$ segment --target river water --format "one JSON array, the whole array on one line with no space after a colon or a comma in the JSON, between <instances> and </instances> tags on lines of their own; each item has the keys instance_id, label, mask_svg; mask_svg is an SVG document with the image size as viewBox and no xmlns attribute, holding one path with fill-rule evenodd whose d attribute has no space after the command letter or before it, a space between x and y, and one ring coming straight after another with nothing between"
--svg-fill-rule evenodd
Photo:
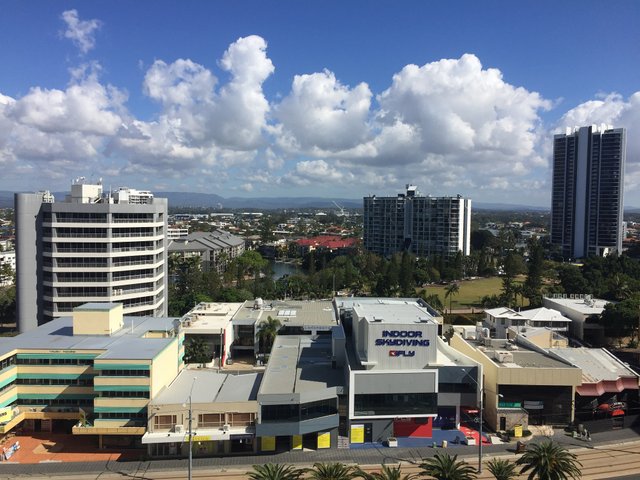
<instances>
[{"instance_id":1,"label":"river water","mask_svg":"<svg viewBox=\"0 0 640 480\"><path fill-rule=\"evenodd\" d=\"M290 275L301 272L300 267L296 264L290 263L286 263L271 261L270 263L273 273L272 277L274 281L277 280L286 275Z\"/></svg>"}]
</instances>

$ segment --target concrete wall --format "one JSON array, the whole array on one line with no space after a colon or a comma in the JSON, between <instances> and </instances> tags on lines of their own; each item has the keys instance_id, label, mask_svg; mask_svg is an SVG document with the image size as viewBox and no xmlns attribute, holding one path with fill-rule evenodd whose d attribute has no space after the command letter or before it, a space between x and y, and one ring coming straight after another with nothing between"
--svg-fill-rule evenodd
<instances>
[{"instance_id":1,"label":"concrete wall","mask_svg":"<svg viewBox=\"0 0 640 480\"><path fill-rule=\"evenodd\" d=\"M41 214L42 196L37 194L15 194L16 247L16 315L17 327L20 333L36 328L42 320L41 316L43 299L42 290L43 281L40 277L40 259L38 253L41 248Z\"/></svg>"},{"instance_id":2,"label":"concrete wall","mask_svg":"<svg viewBox=\"0 0 640 480\"><path fill-rule=\"evenodd\" d=\"M358 318L359 325L357 342L358 349L364 353L368 362L375 362L376 369L400 370L419 369L436 362L437 357L437 333L438 327L435 322L413 322L404 324L381 322L368 322L362 318ZM428 342L427 346L420 344Z\"/></svg>"}]
</instances>

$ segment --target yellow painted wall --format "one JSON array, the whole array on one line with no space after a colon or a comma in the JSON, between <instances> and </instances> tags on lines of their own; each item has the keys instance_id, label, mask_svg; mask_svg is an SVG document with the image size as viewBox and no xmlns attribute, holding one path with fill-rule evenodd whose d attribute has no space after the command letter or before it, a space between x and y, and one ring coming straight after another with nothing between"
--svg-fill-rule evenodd
<instances>
[{"instance_id":1,"label":"yellow painted wall","mask_svg":"<svg viewBox=\"0 0 640 480\"><path fill-rule=\"evenodd\" d=\"M18 373L23 374L42 374L44 379L47 374L75 374L79 375L84 374L93 374L94 372L91 366L74 366L70 365L50 366L26 365L18 365Z\"/></svg>"},{"instance_id":2,"label":"yellow painted wall","mask_svg":"<svg viewBox=\"0 0 640 480\"><path fill-rule=\"evenodd\" d=\"M99 365L101 364L116 365L120 364L125 365L137 364L138 365L151 365L152 361L145 359L138 359L134 360L130 359L96 359L93 363Z\"/></svg>"},{"instance_id":3,"label":"yellow painted wall","mask_svg":"<svg viewBox=\"0 0 640 480\"><path fill-rule=\"evenodd\" d=\"M122 304L114 304L112 308L107 311L101 310L91 311L74 309L73 314L73 331L74 335L109 335L119 330L123 327L123 308Z\"/></svg>"},{"instance_id":4,"label":"yellow painted wall","mask_svg":"<svg viewBox=\"0 0 640 480\"><path fill-rule=\"evenodd\" d=\"M4 392L0 395L0 404L4 404L9 402L9 400L17 395L18 389L17 391L17 386L13 386L15 387L10 388Z\"/></svg>"},{"instance_id":5,"label":"yellow painted wall","mask_svg":"<svg viewBox=\"0 0 640 480\"><path fill-rule=\"evenodd\" d=\"M64 394L93 394L94 392L93 387L89 386L51 386L29 385L18 385L18 392L21 394L57 394L55 395Z\"/></svg>"},{"instance_id":6,"label":"yellow painted wall","mask_svg":"<svg viewBox=\"0 0 640 480\"><path fill-rule=\"evenodd\" d=\"M94 407L138 407L143 408L148 404L148 399L131 397L126 398L100 397L94 398Z\"/></svg>"},{"instance_id":7,"label":"yellow painted wall","mask_svg":"<svg viewBox=\"0 0 640 480\"><path fill-rule=\"evenodd\" d=\"M96 428L104 428L109 429L121 427L125 427L128 422L125 418L121 421L115 420L104 420L96 419L93 426Z\"/></svg>"},{"instance_id":8,"label":"yellow painted wall","mask_svg":"<svg viewBox=\"0 0 640 480\"><path fill-rule=\"evenodd\" d=\"M483 365L485 396L485 402L484 409L487 422L495 428L497 421L497 411L499 399L497 395L499 385L519 385L535 387L536 385L545 386L563 386L572 387L572 392L575 393L575 387L581 385L582 377L582 369L569 367L565 368L517 368L501 367L485 354L472 346L458 334L454 334L451 340L451 346L476 361Z\"/></svg>"},{"instance_id":9,"label":"yellow painted wall","mask_svg":"<svg viewBox=\"0 0 640 480\"><path fill-rule=\"evenodd\" d=\"M159 392L163 388L172 382L179 372L178 367L178 339L174 338L172 342L161 352L153 359L150 375L151 381L151 398L154 398Z\"/></svg>"},{"instance_id":10,"label":"yellow painted wall","mask_svg":"<svg viewBox=\"0 0 640 480\"><path fill-rule=\"evenodd\" d=\"M0 382L2 382L6 380L10 377L15 376L18 372L18 371L15 365L11 367L4 370L0 375Z\"/></svg>"},{"instance_id":11,"label":"yellow painted wall","mask_svg":"<svg viewBox=\"0 0 640 480\"><path fill-rule=\"evenodd\" d=\"M17 352L17 350L13 350L8 352L3 355L0 355L0 361L5 360L5 359L10 357L16 354Z\"/></svg>"},{"instance_id":12,"label":"yellow painted wall","mask_svg":"<svg viewBox=\"0 0 640 480\"><path fill-rule=\"evenodd\" d=\"M121 386L138 385L150 385L150 379L145 377L122 377L100 376L96 376L94 379L94 386L116 386L123 385Z\"/></svg>"},{"instance_id":13,"label":"yellow painted wall","mask_svg":"<svg viewBox=\"0 0 640 480\"><path fill-rule=\"evenodd\" d=\"M451 339L451 346L482 365L482 373L485 392L484 401L484 415L488 424L495 426L497 420L498 398L497 392L498 366L482 352L467 343L457 332Z\"/></svg>"}]
</instances>

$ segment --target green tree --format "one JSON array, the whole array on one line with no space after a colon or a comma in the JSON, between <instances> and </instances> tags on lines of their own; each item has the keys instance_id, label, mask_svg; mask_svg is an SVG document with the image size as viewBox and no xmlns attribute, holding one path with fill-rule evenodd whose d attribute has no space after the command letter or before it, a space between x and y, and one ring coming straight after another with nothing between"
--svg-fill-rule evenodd
<instances>
[{"instance_id":1,"label":"green tree","mask_svg":"<svg viewBox=\"0 0 640 480\"><path fill-rule=\"evenodd\" d=\"M605 328L605 335L609 337L623 337L632 335L638 325L639 320L638 316L640 311L640 297L629 298L618 303L610 303L606 304L599 322Z\"/></svg>"},{"instance_id":2,"label":"green tree","mask_svg":"<svg viewBox=\"0 0 640 480\"><path fill-rule=\"evenodd\" d=\"M528 477L529 480L560 480L577 479L581 478L581 472L579 467L583 465L577 459L576 455L551 440L546 440L538 444L530 444L524 454L516 461L516 465L521 466L520 475L529 472Z\"/></svg>"},{"instance_id":3,"label":"green tree","mask_svg":"<svg viewBox=\"0 0 640 480\"><path fill-rule=\"evenodd\" d=\"M428 476L436 480L472 480L477 478L475 469L465 461L457 461L457 455L452 457L448 454L442 454L438 453L433 458L424 459L420 466L423 476Z\"/></svg>"},{"instance_id":4,"label":"green tree","mask_svg":"<svg viewBox=\"0 0 640 480\"><path fill-rule=\"evenodd\" d=\"M631 279L627 275L620 273L615 273L610 279L608 283L609 287L608 297L614 299L618 301L624 300L630 297L632 292L630 285Z\"/></svg>"},{"instance_id":5,"label":"green tree","mask_svg":"<svg viewBox=\"0 0 640 480\"><path fill-rule=\"evenodd\" d=\"M16 289L15 285L4 287L0 287L0 324L12 323L16 323Z\"/></svg>"},{"instance_id":6,"label":"green tree","mask_svg":"<svg viewBox=\"0 0 640 480\"><path fill-rule=\"evenodd\" d=\"M304 470L295 468L294 466L290 465L268 463L263 465L254 465L252 471L247 473L249 479L254 480L297 480L301 478L304 473Z\"/></svg>"},{"instance_id":7,"label":"green tree","mask_svg":"<svg viewBox=\"0 0 640 480\"><path fill-rule=\"evenodd\" d=\"M358 477L364 480L413 480L418 478L418 474L408 474L402 475L400 466L389 466L383 464L381 472L366 472L358 467L357 472Z\"/></svg>"},{"instance_id":8,"label":"green tree","mask_svg":"<svg viewBox=\"0 0 640 480\"><path fill-rule=\"evenodd\" d=\"M512 480L517 477L516 464L504 459L495 458L488 461L487 467L488 471L494 476L496 480Z\"/></svg>"},{"instance_id":9,"label":"green tree","mask_svg":"<svg viewBox=\"0 0 640 480\"><path fill-rule=\"evenodd\" d=\"M209 346L204 338L196 336L190 336L185 343L185 353L183 359L184 363L189 364L203 364L211 362L212 358L212 353L210 350Z\"/></svg>"},{"instance_id":10,"label":"green tree","mask_svg":"<svg viewBox=\"0 0 640 480\"><path fill-rule=\"evenodd\" d=\"M402 296L411 297L415 296L415 283L414 279L415 261L415 257L408 252L404 251L401 259L399 277L399 283L400 291Z\"/></svg>"},{"instance_id":11,"label":"green tree","mask_svg":"<svg viewBox=\"0 0 640 480\"><path fill-rule=\"evenodd\" d=\"M276 337L277 333L281 326L281 322L278 320L268 316L267 320L260 323L258 327L257 336L260 346L260 353L269 353L274 342Z\"/></svg>"},{"instance_id":12,"label":"green tree","mask_svg":"<svg viewBox=\"0 0 640 480\"><path fill-rule=\"evenodd\" d=\"M455 282L451 283L445 287L445 302L448 297L449 301L449 314L451 314L452 310L452 298L459 293L460 289L459 284Z\"/></svg>"},{"instance_id":13,"label":"green tree","mask_svg":"<svg viewBox=\"0 0 640 480\"><path fill-rule=\"evenodd\" d=\"M541 306L542 302L541 296L544 267L544 249L541 243L534 237L529 243L529 260L527 266L527 276L523 285L522 294L528 298L531 306L536 307Z\"/></svg>"},{"instance_id":14,"label":"green tree","mask_svg":"<svg viewBox=\"0 0 640 480\"><path fill-rule=\"evenodd\" d=\"M355 467L349 466L339 462L334 462L332 463L314 463L313 468L305 469L305 473L307 473L309 479L318 480L350 480L356 478L357 474L357 471Z\"/></svg>"},{"instance_id":15,"label":"green tree","mask_svg":"<svg viewBox=\"0 0 640 480\"><path fill-rule=\"evenodd\" d=\"M559 280L563 289L566 294L584 294L590 292L590 288L579 267L574 265L562 264L557 270Z\"/></svg>"}]
</instances>

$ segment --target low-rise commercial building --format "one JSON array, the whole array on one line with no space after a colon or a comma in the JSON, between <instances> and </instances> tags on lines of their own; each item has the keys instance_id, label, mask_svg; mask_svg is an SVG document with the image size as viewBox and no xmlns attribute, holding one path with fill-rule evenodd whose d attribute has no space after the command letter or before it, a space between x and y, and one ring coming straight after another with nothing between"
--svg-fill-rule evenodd
<instances>
[{"instance_id":1,"label":"low-rise commercial building","mask_svg":"<svg viewBox=\"0 0 640 480\"><path fill-rule=\"evenodd\" d=\"M573 337L582 340L599 343L603 336L603 328L598 322L608 301L594 298L590 295L569 295L557 294L543 297L543 306L554 309L560 312L571 320L570 333Z\"/></svg>"},{"instance_id":2,"label":"low-rise commercial building","mask_svg":"<svg viewBox=\"0 0 640 480\"><path fill-rule=\"evenodd\" d=\"M350 323L350 334L347 342L348 364L348 417L349 435L351 444L386 441L390 437L432 438L434 427L456 428L460 422L461 406L477 406L482 382L482 370L478 363L447 345L438 335L438 322L417 299L337 298L335 302L341 317Z\"/></svg>"},{"instance_id":3,"label":"low-rise commercial building","mask_svg":"<svg viewBox=\"0 0 640 480\"><path fill-rule=\"evenodd\" d=\"M96 436L99 445L138 446L146 428L148 402L175 378L182 365L182 341L177 322L171 318L123 317L123 305L90 303L75 308L72 316L58 318L35 329L11 338L0 338L0 432L5 433L19 427L26 431L70 431L74 434Z\"/></svg>"},{"instance_id":4,"label":"low-rise commercial building","mask_svg":"<svg viewBox=\"0 0 640 480\"><path fill-rule=\"evenodd\" d=\"M162 391L150 401L147 430L142 439L142 443L148 446L148 454L154 457L183 456L188 454L190 431L194 456L204 456L249 453L254 453L258 450L255 438L255 423L258 411L257 396L258 389L262 381L262 373L229 374L205 369L185 369ZM192 421L190 426L189 421L190 409Z\"/></svg>"},{"instance_id":5,"label":"low-rise commercial building","mask_svg":"<svg viewBox=\"0 0 640 480\"><path fill-rule=\"evenodd\" d=\"M455 333L451 339L451 346L483 365L484 377L484 412L487 423L495 430L508 430L519 424L526 428L529 424L545 424L566 425L574 419L574 401L576 390L582 383L582 370L540 350L526 347L520 343L504 339L492 339L485 336L480 326L473 335L464 330L465 339L460 333Z\"/></svg>"}]
</instances>

